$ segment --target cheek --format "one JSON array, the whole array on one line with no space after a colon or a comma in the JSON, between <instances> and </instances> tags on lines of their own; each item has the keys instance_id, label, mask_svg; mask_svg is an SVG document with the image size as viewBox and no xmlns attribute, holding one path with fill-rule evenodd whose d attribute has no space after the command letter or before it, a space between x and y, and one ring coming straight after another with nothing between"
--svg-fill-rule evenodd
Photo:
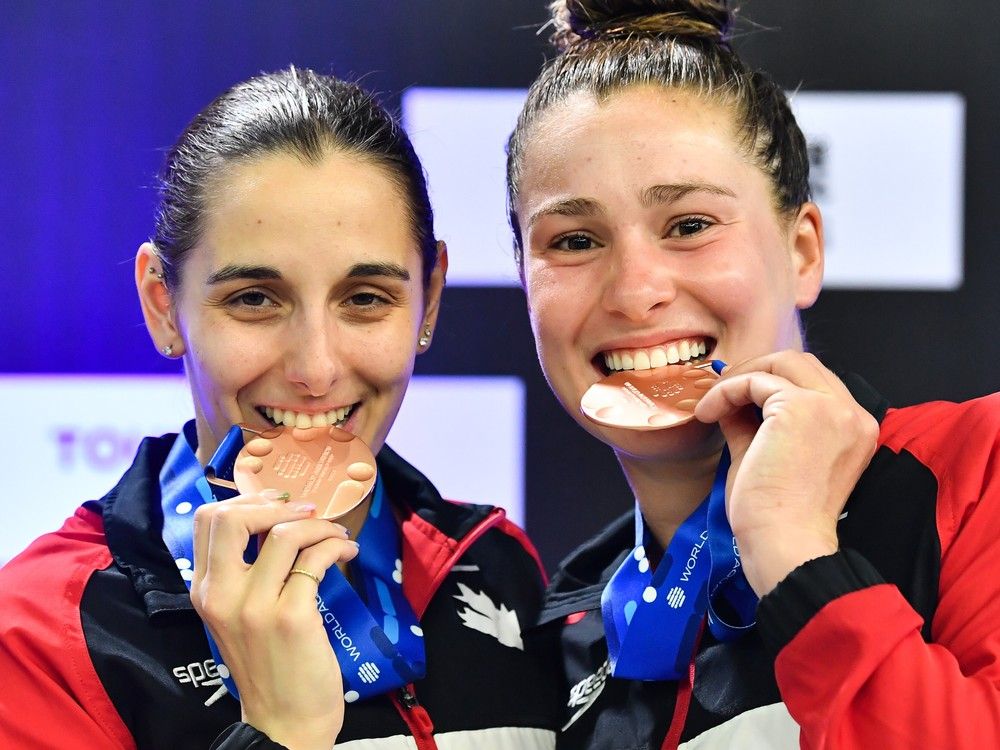
<instances>
[{"instance_id":1,"label":"cheek","mask_svg":"<svg viewBox=\"0 0 1000 750\"><path fill-rule=\"evenodd\" d=\"M407 382L412 372L416 355L416 338L418 334L407 324L393 327L371 336L360 336L345 353L350 359L353 370L370 383L386 387Z\"/></svg>"},{"instance_id":2,"label":"cheek","mask_svg":"<svg viewBox=\"0 0 1000 750\"><path fill-rule=\"evenodd\" d=\"M197 328L192 327L188 340L189 354L188 374L197 385L199 394L217 393L217 399L233 398L245 387L254 383L260 376L271 368L280 356L280 350L267 331L247 331L243 326L231 326L206 324Z\"/></svg>"},{"instance_id":3,"label":"cheek","mask_svg":"<svg viewBox=\"0 0 1000 750\"><path fill-rule=\"evenodd\" d=\"M557 269L539 265L526 271L525 291L529 307L529 317L539 351L562 344L568 344L584 313L586 303L582 295L583 291L575 283L575 274L559 273L569 269Z\"/></svg>"}]
</instances>

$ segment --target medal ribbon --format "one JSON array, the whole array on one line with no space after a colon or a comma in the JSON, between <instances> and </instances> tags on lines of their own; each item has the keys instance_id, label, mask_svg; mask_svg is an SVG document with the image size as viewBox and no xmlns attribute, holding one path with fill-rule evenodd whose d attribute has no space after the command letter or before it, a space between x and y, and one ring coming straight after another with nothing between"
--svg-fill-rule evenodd
<instances>
[{"instance_id":1,"label":"medal ribbon","mask_svg":"<svg viewBox=\"0 0 1000 750\"><path fill-rule=\"evenodd\" d=\"M349 565L351 576L358 586L357 593L335 565L327 570L317 592L317 606L342 672L345 701L350 703L392 690L424 677L425 661L423 634L416 617L402 590L401 542L397 525L378 478L367 517L358 540L361 552ZM217 501L191 446L196 443L193 421L189 422L177 438L160 474L163 517L163 539L189 589L193 575L193 512L203 503ZM213 638L206 628L210 648L226 688L238 700L238 691ZM234 451L242 447L242 442L228 439L221 444L211 464L232 467ZM246 555L249 563L257 555L248 548Z\"/></svg>"},{"instance_id":2,"label":"medal ribbon","mask_svg":"<svg viewBox=\"0 0 1000 750\"><path fill-rule=\"evenodd\" d=\"M710 494L679 527L654 572L645 551L652 538L637 504L635 512L636 547L615 572L602 593L601 606L613 677L643 680L674 680L686 675L702 620L707 613L710 630L719 641L733 640L754 625L757 600L742 571L737 545L725 513L725 490L730 458L726 447L718 465ZM717 607L725 604L726 620L718 614Z\"/></svg>"}]
</instances>

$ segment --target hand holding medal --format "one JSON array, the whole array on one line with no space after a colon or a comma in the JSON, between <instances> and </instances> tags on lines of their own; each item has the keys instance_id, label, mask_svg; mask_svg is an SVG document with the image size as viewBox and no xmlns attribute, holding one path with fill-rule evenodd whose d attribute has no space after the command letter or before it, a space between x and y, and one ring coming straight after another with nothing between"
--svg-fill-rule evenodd
<instances>
[{"instance_id":1,"label":"hand holding medal","mask_svg":"<svg viewBox=\"0 0 1000 750\"><path fill-rule=\"evenodd\" d=\"M424 676L423 632L403 593L399 573L399 531L377 479L375 456L360 438L338 427L256 429L242 424L231 429L204 470L208 481L221 497L242 493L222 502L200 499L194 533L195 560L208 560L203 572L197 563L191 596L211 635L210 644L228 690L242 702L245 720L259 728L272 727L281 737L296 729L285 720L310 705L324 718L316 738L328 737L330 712L319 711L319 702L334 706L338 732L344 704L393 689ZM344 519L360 508L366 515L358 543L348 540L345 528L329 519ZM329 685L332 678L336 688L303 697L296 692L305 684ZM350 561L355 590L336 566ZM294 677L296 684L258 693L255 686L284 684ZM165 521L171 526L174 501L164 501ZM250 540L256 533L262 540L255 560ZM295 653L308 654L303 667ZM360 544L367 552L363 558L356 556ZM303 668L314 682L300 679ZM292 706L287 696L297 696Z\"/></svg>"},{"instance_id":2,"label":"hand holding medal","mask_svg":"<svg viewBox=\"0 0 1000 750\"><path fill-rule=\"evenodd\" d=\"M229 693L240 700L243 721L292 746L311 747L329 746L329 738L337 736L343 720L344 690L339 664L316 606L317 586L358 554L358 545L349 539L345 527L316 517L316 502L303 502L280 486L264 489L266 457L254 456L251 450L272 456L277 472L297 475L306 462L280 464L282 433L268 431L268 437L253 434L238 458L232 449L243 442L238 426L220 448L213 461L229 450L243 493L222 502L213 502L203 476L191 482L178 470L178 490L193 488L203 496L187 500L196 507L193 528L178 528L184 519L191 524L191 513L177 518L168 511L177 507L166 484L164 495L165 541L169 527L173 541L193 546L194 573L190 582L192 603L205 624L217 668ZM190 448L180 457L195 475L201 475L201 467ZM235 492L237 485L223 477L213 476L219 487ZM255 535L262 540L257 550L252 542Z\"/></svg>"},{"instance_id":3,"label":"hand holding medal","mask_svg":"<svg viewBox=\"0 0 1000 750\"><path fill-rule=\"evenodd\" d=\"M874 453L878 432L877 420L853 399L845 384L809 353L785 351L745 361L730 368L696 408L699 420L719 423L732 452L727 509L734 532L739 539L747 576L760 596L768 592L793 569L807 560L837 551L837 521L853 487ZM764 421L748 417L747 406L759 409Z\"/></svg>"}]
</instances>

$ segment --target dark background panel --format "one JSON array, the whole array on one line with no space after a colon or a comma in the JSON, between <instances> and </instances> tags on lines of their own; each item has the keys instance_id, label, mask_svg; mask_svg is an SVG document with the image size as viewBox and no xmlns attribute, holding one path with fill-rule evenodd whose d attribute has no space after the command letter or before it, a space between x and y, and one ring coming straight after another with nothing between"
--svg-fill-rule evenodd
<instances>
[{"instance_id":1,"label":"dark background panel","mask_svg":"<svg viewBox=\"0 0 1000 750\"><path fill-rule=\"evenodd\" d=\"M536 29L546 16L542 1L469 2L465 0L379 0L276 2L236 0L153 2L149 0L8 0L0 5L0 293L0 373L151 373L177 371L149 347L134 298L130 263L136 247L151 231L155 179L162 155L188 119L217 93L242 78L292 63L361 80L393 107L408 86L525 87L548 52ZM862 371L896 403L982 395L998 386L1000 304L995 289L1000 263L1000 145L1000 72L996 42L1000 3L971 0L899 2L895 0L748 0L741 4L748 19L736 43L752 62L768 69L785 87L818 90L958 91L967 100L965 282L958 292L826 291L805 320L812 348L834 365ZM517 374L527 382L527 524L549 565L631 502L610 452L580 431L555 403L537 368L520 290L450 288L433 352L418 362L422 374ZM871 207L879 221L897 221L882 205Z\"/></svg>"}]
</instances>

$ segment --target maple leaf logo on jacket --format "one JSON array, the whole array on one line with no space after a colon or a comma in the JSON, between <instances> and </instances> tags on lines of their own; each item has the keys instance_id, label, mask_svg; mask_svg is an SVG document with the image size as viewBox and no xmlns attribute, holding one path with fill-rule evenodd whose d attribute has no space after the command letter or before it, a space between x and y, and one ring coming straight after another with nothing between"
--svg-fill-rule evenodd
<instances>
[{"instance_id":1,"label":"maple leaf logo on jacket","mask_svg":"<svg viewBox=\"0 0 1000 750\"><path fill-rule=\"evenodd\" d=\"M458 610L459 615L466 626L477 631L496 638L502 645L523 650L520 627L516 611L508 610L502 602L499 607L483 592L476 593L462 583L458 583L460 594L453 597L467 606Z\"/></svg>"}]
</instances>

